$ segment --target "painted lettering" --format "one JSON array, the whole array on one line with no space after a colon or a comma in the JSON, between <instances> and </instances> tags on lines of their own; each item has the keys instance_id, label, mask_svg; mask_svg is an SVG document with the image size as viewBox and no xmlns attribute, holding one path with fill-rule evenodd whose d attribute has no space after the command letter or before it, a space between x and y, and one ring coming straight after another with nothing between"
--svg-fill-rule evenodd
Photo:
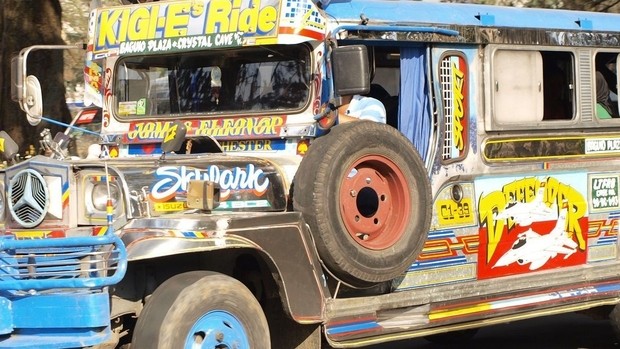
<instances>
[{"instance_id":1,"label":"painted lettering","mask_svg":"<svg viewBox=\"0 0 620 349\"><path fill-rule=\"evenodd\" d=\"M244 168L237 167L231 168L221 168L217 165L211 165L205 170L193 168L189 168L185 166L178 167L174 166L164 166L157 169L155 175L158 179L151 189L150 195L153 201L158 202L162 202L167 201L174 197L178 192L186 191L189 181L195 179L215 182L219 185L221 198L226 198L233 190L252 190L255 195L260 196L265 193L269 185L269 178L266 177L262 169L256 168L254 164L249 164Z\"/></svg>"},{"instance_id":2,"label":"painted lettering","mask_svg":"<svg viewBox=\"0 0 620 349\"><path fill-rule=\"evenodd\" d=\"M147 43L144 41L134 41L132 42L123 42L121 43L119 48L120 54L127 54L140 53L145 51L147 47Z\"/></svg>"},{"instance_id":3,"label":"painted lettering","mask_svg":"<svg viewBox=\"0 0 620 349\"><path fill-rule=\"evenodd\" d=\"M487 263L491 260L500 241L504 230L505 224L505 220L496 220L495 215L506 206L505 194L499 191L494 191L480 199L479 206L479 221L482 226L486 226L487 230L487 254L486 259Z\"/></svg>"},{"instance_id":4,"label":"painted lettering","mask_svg":"<svg viewBox=\"0 0 620 349\"><path fill-rule=\"evenodd\" d=\"M228 152L243 151L269 151L273 150L271 140L241 140L239 141L224 141L220 143L223 150Z\"/></svg>"},{"instance_id":5,"label":"painted lettering","mask_svg":"<svg viewBox=\"0 0 620 349\"><path fill-rule=\"evenodd\" d=\"M152 39L156 37L157 31L166 27L166 17L158 17L159 9L159 5L153 5L149 8L142 7L131 9L127 8L121 9L111 9L100 13L99 18L99 30L97 35L96 44L97 48L106 47L117 47L121 42Z\"/></svg>"},{"instance_id":6,"label":"painted lettering","mask_svg":"<svg viewBox=\"0 0 620 349\"><path fill-rule=\"evenodd\" d=\"M206 21L205 34L214 33L224 33L240 31L246 33L255 33L261 35L269 33L276 27L277 21L277 11L275 7L271 6L266 6L262 9L260 0L250 1L251 7L245 8L241 8L242 0L214 0L209 3L209 14Z\"/></svg>"},{"instance_id":7,"label":"painted lettering","mask_svg":"<svg viewBox=\"0 0 620 349\"><path fill-rule=\"evenodd\" d=\"M178 125L174 124L169 130L163 141L163 143L166 143L171 141L175 138L177 133Z\"/></svg>"},{"instance_id":8,"label":"painted lettering","mask_svg":"<svg viewBox=\"0 0 620 349\"><path fill-rule=\"evenodd\" d=\"M452 89L454 94L453 97L454 112L453 129L454 146L462 152L465 146L464 137L464 129L462 121L465 115L464 97L463 90L465 79L464 72L460 70L455 63L452 63Z\"/></svg>"},{"instance_id":9,"label":"painted lettering","mask_svg":"<svg viewBox=\"0 0 620 349\"><path fill-rule=\"evenodd\" d=\"M595 152L606 151L607 149L607 142L604 141L606 140L586 140L586 153Z\"/></svg>"},{"instance_id":10,"label":"painted lettering","mask_svg":"<svg viewBox=\"0 0 620 349\"><path fill-rule=\"evenodd\" d=\"M492 192L480 198L479 205L479 216L480 226L487 228L488 253L486 258L487 263L491 260L498 244L506 230L510 231L516 223L513 218L501 219L495 219L511 204L532 202L541 190L543 194L542 201L548 208L555 204L558 212L565 202L568 206L565 230L569 236L575 236L580 249L585 250L586 244L579 221L587 212L586 202L582 194L571 186L560 182L557 178L550 177L541 183L537 178L529 177L508 183L500 190Z\"/></svg>"},{"instance_id":11,"label":"painted lettering","mask_svg":"<svg viewBox=\"0 0 620 349\"><path fill-rule=\"evenodd\" d=\"M620 150L620 139L608 139L607 142L606 149L610 151L616 151Z\"/></svg>"},{"instance_id":12,"label":"painted lettering","mask_svg":"<svg viewBox=\"0 0 620 349\"><path fill-rule=\"evenodd\" d=\"M137 53L200 48L215 46L234 46L243 44L243 36L264 35L277 35L278 6L268 5L261 5L261 1L217 0L206 2L196 0L121 8L103 9L98 15L97 31L95 35L95 52L118 47L125 44L123 53ZM144 47L142 51L137 51L137 47L127 45L135 41L148 42L150 46Z\"/></svg>"},{"instance_id":13,"label":"painted lettering","mask_svg":"<svg viewBox=\"0 0 620 349\"><path fill-rule=\"evenodd\" d=\"M101 13L99 17L99 33L97 41L97 45L99 47L108 45L111 46L116 46L117 42L123 40L121 39L126 39L126 35L119 33L115 33L114 28L120 17L123 12L129 13L129 9L123 9L125 10L110 11L106 11ZM121 28L126 32L126 26L125 28Z\"/></svg>"},{"instance_id":14,"label":"painted lettering","mask_svg":"<svg viewBox=\"0 0 620 349\"><path fill-rule=\"evenodd\" d=\"M270 138L279 136L281 127L286 123L286 117L280 116L273 117L248 117L204 120L195 120L185 121L188 136L207 136L232 139L239 138L243 139ZM137 142L149 140L163 140L166 133L173 123L171 122L146 121L133 123L126 137L126 141L135 141Z\"/></svg>"},{"instance_id":15,"label":"painted lettering","mask_svg":"<svg viewBox=\"0 0 620 349\"><path fill-rule=\"evenodd\" d=\"M166 133L169 129L173 123L149 122L140 122L133 125L133 129L129 131L127 136L129 140L157 139L164 139Z\"/></svg>"},{"instance_id":16,"label":"painted lettering","mask_svg":"<svg viewBox=\"0 0 620 349\"><path fill-rule=\"evenodd\" d=\"M592 186L592 189L596 190L605 189L615 189L616 185L616 181L615 178L594 178Z\"/></svg>"},{"instance_id":17,"label":"painted lettering","mask_svg":"<svg viewBox=\"0 0 620 349\"><path fill-rule=\"evenodd\" d=\"M211 120L205 120L201 121L198 127L195 131L195 136L206 135L221 138L236 138L247 137L270 136L279 136L280 129L285 122L285 119L281 117L245 117L247 118Z\"/></svg>"},{"instance_id":18,"label":"painted lettering","mask_svg":"<svg viewBox=\"0 0 620 349\"><path fill-rule=\"evenodd\" d=\"M187 35L187 27L189 23L190 16L191 2L182 2L180 3L172 3L167 6L167 13L165 22L164 27L164 38L170 38L183 36Z\"/></svg>"}]
</instances>

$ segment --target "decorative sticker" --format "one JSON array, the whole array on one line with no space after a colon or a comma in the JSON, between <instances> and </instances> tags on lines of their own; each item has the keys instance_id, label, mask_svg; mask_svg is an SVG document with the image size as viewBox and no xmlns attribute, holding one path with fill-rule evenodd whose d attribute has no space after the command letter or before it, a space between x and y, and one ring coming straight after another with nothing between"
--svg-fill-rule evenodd
<instances>
[{"instance_id":1,"label":"decorative sticker","mask_svg":"<svg viewBox=\"0 0 620 349\"><path fill-rule=\"evenodd\" d=\"M217 183L220 189L220 200L225 201L229 196L231 192L240 190L251 191L254 197L260 197L265 194L270 184L269 178L267 178L262 169L256 167L252 164L249 164L243 168L238 167L230 168L212 165L205 169L200 169L183 166L163 166L158 168L155 173L156 181L151 187L149 197L155 202L165 202L170 200L175 197L178 193L186 192L188 184L190 180L198 180L211 181Z\"/></svg>"},{"instance_id":2,"label":"decorative sticker","mask_svg":"<svg viewBox=\"0 0 620 349\"><path fill-rule=\"evenodd\" d=\"M473 203L471 199L467 198L457 202L451 199L445 200L437 200L436 205L438 212L439 226L443 227L456 226L463 226L471 224L474 222Z\"/></svg>"},{"instance_id":3,"label":"decorative sticker","mask_svg":"<svg viewBox=\"0 0 620 349\"><path fill-rule=\"evenodd\" d=\"M534 271L584 264L587 257L588 208L585 196L587 191L585 175L558 175L549 177L505 178L480 180L476 182L476 192L481 194L478 204L480 228L480 245L478 257L478 278L490 278L505 275L526 273Z\"/></svg>"},{"instance_id":4,"label":"decorative sticker","mask_svg":"<svg viewBox=\"0 0 620 349\"><path fill-rule=\"evenodd\" d=\"M286 122L286 116L256 116L254 117L224 118L204 120L190 120L184 121L187 130L186 137L211 136L218 139L244 139L275 138L280 136L281 129ZM173 125L174 121L142 121L130 123L129 132L124 136L123 143L150 143L163 140L166 133ZM135 102L123 108L137 107ZM119 103L119 111L121 106Z\"/></svg>"},{"instance_id":5,"label":"decorative sticker","mask_svg":"<svg viewBox=\"0 0 620 349\"><path fill-rule=\"evenodd\" d=\"M187 203L185 202L179 201L181 202L157 202L153 204L153 207L155 211L160 212L174 212L181 211L187 209Z\"/></svg>"},{"instance_id":6,"label":"decorative sticker","mask_svg":"<svg viewBox=\"0 0 620 349\"><path fill-rule=\"evenodd\" d=\"M221 141L220 145L225 152L255 151L270 151L285 150L286 140L282 139L257 139L255 140L241 140Z\"/></svg>"},{"instance_id":7,"label":"decorative sticker","mask_svg":"<svg viewBox=\"0 0 620 349\"><path fill-rule=\"evenodd\" d=\"M446 128L443 156L443 160L456 159L464 156L467 148L468 112L468 76L467 63L464 57L457 55L451 55L442 59L440 70L441 85L444 98L444 116Z\"/></svg>"},{"instance_id":8,"label":"decorative sticker","mask_svg":"<svg viewBox=\"0 0 620 349\"><path fill-rule=\"evenodd\" d=\"M201 49L243 45L243 37L275 37L278 33L278 23L280 7L280 0L219 0L205 1L190 0L171 3L155 3L136 6L104 9L97 13L97 25L94 37L94 53L109 50L118 50L120 54L137 54L175 51L189 49Z\"/></svg>"},{"instance_id":9,"label":"decorative sticker","mask_svg":"<svg viewBox=\"0 0 620 349\"><path fill-rule=\"evenodd\" d=\"M588 154L604 153L609 154L615 154L620 153L620 138L599 138L595 139L585 139L585 153Z\"/></svg>"},{"instance_id":10,"label":"decorative sticker","mask_svg":"<svg viewBox=\"0 0 620 349\"><path fill-rule=\"evenodd\" d=\"M78 117L75 123L77 125L83 125L90 124L94 122L100 122L101 115L97 119L97 114L102 110L98 108L90 108L86 109L86 108L79 111Z\"/></svg>"},{"instance_id":11,"label":"decorative sticker","mask_svg":"<svg viewBox=\"0 0 620 349\"><path fill-rule=\"evenodd\" d=\"M317 40L323 40L325 34L326 22L321 13L312 0L288 0L283 2L282 7L282 12L279 31L279 35L299 35ZM261 40L256 43L264 44L268 44L268 41Z\"/></svg>"},{"instance_id":12,"label":"decorative sticker","mask_svg":"<svg viewBox=\"0 0 620 349\"><path fill-rule=\"evenodd\" d=\"M129 101L125 102L119 102L118 109L118 113L121 115L136 115L137 107L137 101Z\"/></svg>"},{"instance_id":13,"label":"decorative sticker","mask_svg":"<svg viewBox=\"0 0 620 349\"><path fill-rule=\"evenodd\" d=\"M590 177L591 207L593 212L620 209L620 199L618 191L619 177L618 175L594 175Z\"/></svg>"},{"instance_id":14,"label":"decorative sticker","mask_svg":"<svg viewBox=\"0 0 620 349\"><path fill-rule=\"evenodd\" d=\"M439 229L472 226L476 223L476 215L474 203L474 187L473 183L458 183L443 188L437 195L434 206L434 211L432 225L432 229ZM457 195L460 200L454 200L453 190L462 193Z\"/></svg>"},{"instance_id":15,"label":"decorative sticker","mask_svg":"<svg viewBox=\"0 0 620 349\"><path fill-rule=\"evenodd\" d=\"M141 115L145 115L146 113L146 106L147 102L146 98L142 98L138 100L136 104L136 115L140 116Z\"/></svg>"},{"instance_id":16,"label":"decorative sticker","mask_svg":"<svg viewBox=\"0 0 620 349\"><path fill-rule=\"evenodd\" d=\"M103 70L102 66L91 60L87 60L85 65L84 72L85 87L84 90L84 105L87 106L94 105L102 108L102 94L101 92L103 84Z\"/></svg>"}]
</instances>

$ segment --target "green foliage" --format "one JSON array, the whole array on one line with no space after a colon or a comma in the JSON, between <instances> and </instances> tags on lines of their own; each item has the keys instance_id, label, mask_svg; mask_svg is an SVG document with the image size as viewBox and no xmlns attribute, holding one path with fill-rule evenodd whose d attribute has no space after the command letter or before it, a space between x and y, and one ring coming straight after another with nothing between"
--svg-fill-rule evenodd
<instances>
[{"instance_id":1,"label":"green foliage","mask_svg":"<svg viewBox=\"0 0 620 349\"><path fill-rule=\"evenodd\" d=\"M551 8L559 8L577 10L585 10L605 12L620 12L620 0L595 0L591 1L575 0L442 0L446 2L477 3L510 6L536 7ZM63 31L63 38L67 44L77 44L86 43L87 39L88 23L91 0L59 0L62 7ZM81 87L83 84L83 79L84 51L75 50L73 51L66 51L64 58L65 62L65 69L64 78L67 83L67 92L69 98L80 98ZM113 6L122 3L118 0L99 0L100 4L106 6Z\"/></svg>"},{"instance_id":2,"label":"green foliage","mask_svg":"<svg viewBox=\"0 0 620 349\"><path fill-rule=\"evenodd\" d=\"M61 128L41 122L36 128L27 123L25 115L20 109L17 103L11 100L11 59L24 48L31 45L60 45L64 43L61 34L61 6L58 0L0 0L0 42L2 46L0 53L0 61L2 65L0 71L0 115L0 129L6 131L19 144L22 155L31 145L37 145L40 139L39 135L43 127L49 127L54 135ZM62 122L70 121L69 111L65 103L62 55L60 51L42 50L32 51L28 58L27 74L36 76L41 83L43 99L43 111L44 115L53 117Z\"/></svg>"},{"instance_id":3,"label":"green foliage","mask_svg":"<svg viewBox=\"0 0 620 349\"><path fill-rule=\"evenodd\" d=\"M546 8L559 9L578 10L602 12L613 12L620 13L620 0L594 0L590 1L576 0L448 0L444 2L474 3L509 6Z\"/></svg>"},{"instance_id":4,"label":"green foliage","mask_svg":"<svg viewBox=\"0 0 620 349\"><path fill-rule=\"evenodd\" d=\"M63 20L62 32L64 41L68 44L82 44L87 42L89 16L90 12L91 0L59 0L62 7L62 22ZM67 97L71 99L81 99L81 89L84 82L83 73L85 58L85 52L78 49L64 52L64 60L65 64L64 78L67 86ZM120 4L119 0L100 0L99 2L105 6L114 6Z\"/></svg>"}]
</instances>

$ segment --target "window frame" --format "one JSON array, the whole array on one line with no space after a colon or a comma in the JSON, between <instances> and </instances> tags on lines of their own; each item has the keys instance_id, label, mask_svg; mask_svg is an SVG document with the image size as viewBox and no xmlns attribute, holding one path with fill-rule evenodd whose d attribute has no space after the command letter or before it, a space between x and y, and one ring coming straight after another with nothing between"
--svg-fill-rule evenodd
<instances>
[{"instance_id":1,"label":"window frame","mask_svg":"<svg viewBox=\"0 0 620 349\"><path fill-rule=\"evenodd\" d=\"M620 50L606 49L598 49L593 52L592 59L592 76L593 92L592 96L593 100L592 102L594 107L593 115L593 119L597 120L597 122L605 123L614 122L618 122L620 119L620 101L615 105L615 110L616 116L609 119L602 119L597 117L596 108L597 102L596 79L596 73L602 67L599 67L599 62L597 62L597 55L602 54L612 56L615 54L616 74L616 96L620 99L620 78L617 73L618 65L620 61ZM613 86L609 86L611 92L613 92L612 87Z\"/></svg>"},{"instance_id":2,"label":"window frame","mask_svg":"<svg viewBox=\"0 0 620 349\"><path fill-rule=\"evenodd\" d=\"M489 45L484 50L484 83L485 113L484 117L485 121L485 131L492 131L534 130L560 128L568 128L578 123L580 118L580 88L578 55L575 48L544 46ZM539 70L542 78L540 88L541 103L537 108L542 108L541 115L534 119L516 121L504 122L496 116L497 110L495 104L497 103L495 82L496 78L495 56L497 51L510 52L538 52L541 57ZM570 65L572 69L570 77L572 81L566 81L567 90L572 94L567 98L572 99L570 107L572 111L572 119L560 119L554 120L545 118L544 109L545 105L544 92L545 85L544 66L545 60L542 53L554 53L554 52L570 54ZM532 84L532 88L539 88L537 84Z\"/></svg>"},{"instance_id":3,"label":"window frame","mask_svg":"<svg viewBox=\"0 0 620 349\"><path fill-rule=\"evenodd\" d=\"M215 111L183 112L163 114L153 114L147 113L143 115L133 114L124 114L119 112L119 107L120 103L116 92L120 85L119 72L123 65L127 60L138 59L159 58L172 57L176 55L181 59L187 57L199 57L201 53L207 51L199 51L188 53L170 53L159 55L136 55L120 57L114 63L110 107L111 114L117 119L124 122L129 121L154 119L153 118L164 120L187 119L202 117L218 118L226 116L269 115L284 115L298 113L307 109L313 98L314 90L313 75L314 59L313 48L304 43L294 45L265 45L260 48L268 48L271 46L294 47L299 51L303 51L306 59L307 91L306 99L300 103L298 107L288 108L274 108L258 110L245 109ZM243 53L243 50L259 49L258 46L250 47L238 47L231 49L211 50L206 53L212 55L215 53L225 51L238 51ZM235 83L233 96L237 94ZM155 85L151 84L150 88L155 88Z\"/></svg>"}]
</instances>

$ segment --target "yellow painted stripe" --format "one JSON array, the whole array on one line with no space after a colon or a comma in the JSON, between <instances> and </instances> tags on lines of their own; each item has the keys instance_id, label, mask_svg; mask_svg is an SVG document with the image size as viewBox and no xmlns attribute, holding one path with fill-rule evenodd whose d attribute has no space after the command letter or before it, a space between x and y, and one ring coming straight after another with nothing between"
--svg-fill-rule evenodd
<instances>
[{"instance_id":1,"label":"yellow painted stripe","mask_svg":"<svg viewBox=\"0 0 620 349\"><path fill-rule=\"evenodd\" d=\"M65 202L69 199L70 190L69 192L68 188L63 194L62 197L62 201Z\"/></svg>"},{"instance_id":2,"label":"yellow painted stripe","mask_svg":"<svg viewBox=\"0 0 620 349\"><path fill-rule=\"evenodd\" d=\"M434 311L429 312L429 320L436 320L443 319L451 317L459 316L472 314L490 310L492 309L492 305L489 303L482 303L467 307L453 309L449 309Z\"/></svg>"},{"instance_id":3,"label":"yellow painted stripe","mask_svg":"<svg viewBox=\"0 0 620 349\"><path fill-rule=\"evenodd\" d=\"M108 228L106 227L108 226L102 226L101 228L100 226L96 232L95 236L101 236L105 234Z\"/></svg>"},{"instance_id":4,"label":"yellow painted stripe","mask_svg":"<svg viewBox=\"0 0 620 349\"><path fill-rule=\"evenodd\" d=\"M13 233L16 238L43 238L49 233L51 233L51 231L18 231L20 232L15 232Z\"/></svg>"}]
</instances>

